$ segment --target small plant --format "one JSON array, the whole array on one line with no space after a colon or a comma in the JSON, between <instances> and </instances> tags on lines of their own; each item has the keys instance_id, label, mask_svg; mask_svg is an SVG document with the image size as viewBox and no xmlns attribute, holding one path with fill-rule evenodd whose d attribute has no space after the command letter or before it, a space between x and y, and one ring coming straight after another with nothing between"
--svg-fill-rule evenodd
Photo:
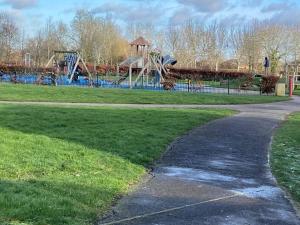
<instances>
[{"instance_id":1,"label":"small plant","mask_svg":"<svg viewBox=\"0 0 300 225\"><path fill-rule=\"evenodd\" d=\"M166 80L160 83L163 85L164 90L173 90L174 89L176 84L175 85L175 80L173 80L169 79L171 80Z\"/></svg>"}]
</instances>

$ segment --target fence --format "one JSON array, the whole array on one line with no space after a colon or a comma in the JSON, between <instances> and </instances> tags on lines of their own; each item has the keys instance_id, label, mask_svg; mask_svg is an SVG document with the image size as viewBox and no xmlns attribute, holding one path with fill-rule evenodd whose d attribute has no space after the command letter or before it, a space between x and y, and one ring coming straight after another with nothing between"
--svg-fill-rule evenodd
<instances>
[{"instance_id":1,"label":"fence","mask_svg":"<svg viewBox=\"0 0 300 225\"><path fill-rule=\"evenodd\" d=\"M251 79L243 77L225 77L213 76L209 78L195 79L191 78L189 79L173 78L171 87L167 88L165 84L152 76L147 77L143 77L136 82L135 81L137 77L132 78L133 82L130 84L129 80L112 74L106 75L101 75L99 74L94 76L92 81L83 76L79 76L69 84L69 78L65 75L58 76L54 78L50 76L46 76L42 77L34 74L2 74L0 77L0 82L13 83L30 84L72 86L94 87L111 88L126 88L150 90L159 91L163 91L167 89L170 91L198 93L203 93L237 95L260 95L264 94L262 88L262 77L252 77ZM274 90L273 89L266 94L273 94Z\"/></svg>"}]
</instances>

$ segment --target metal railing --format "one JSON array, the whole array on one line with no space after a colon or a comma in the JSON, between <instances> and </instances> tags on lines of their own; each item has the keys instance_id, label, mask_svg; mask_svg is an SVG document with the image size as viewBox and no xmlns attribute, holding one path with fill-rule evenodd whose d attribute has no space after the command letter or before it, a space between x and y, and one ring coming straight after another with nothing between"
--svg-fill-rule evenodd
<instances>
[{"instance_id":1,"label":"metal railing","mask_svg":"<svg viewBox=\"0 0 300 225\"><path fill-rule=\"evenodd\" d=\"M128 79L124 79L121 83L115 82L121 78L114 75L94 75L92 80L90 80L85 77L79 76L70 83L68 76L64 75L58 76L54 79L50 76L41 77L34 74L2 74L0 77L0 82L10 83L27 84L52 85L63 86L84 86L88 87L92 86L96 88L100 87L105 88L126 88L162 91L166 90L166 89L162 82L155 79L155 77L148 77L140 80L130 86ZM213 79L199 80L182 80L178 79L173 81L172 87L168 91L188 92L195 93L203 93L237 95L262 95L261 86L261 82L259 78L254 78L251 83L247 82L240 78L231 78L223 79L211 78Z\"/></svg>"}]
</instances>

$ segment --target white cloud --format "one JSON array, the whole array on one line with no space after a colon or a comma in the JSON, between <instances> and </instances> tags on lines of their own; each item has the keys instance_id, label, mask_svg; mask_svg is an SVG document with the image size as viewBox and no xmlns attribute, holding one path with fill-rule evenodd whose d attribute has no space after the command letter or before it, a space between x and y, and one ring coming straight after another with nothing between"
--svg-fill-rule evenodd
<instances>
[{"instance_id":1,"label":"white cloud","mask_svg":"<svg viewBox=\"0 0 300 225\"><path fill-rule=\"evenodd\" d=\"M244 0L241 5L244 7L260 7L264 1L265 0Z\"/></svg>"},{"instance_id":2,"label":"white cloud","mask_svg":"<svg viewBox=\"0 0 300 225\"><path fill-rule=\"evenodd\" d=\"M32 7L36 5L37 5L38 1L36 0L6 0L2 1L2 4L11 5L12 8L15 9L22 9Z\"/></svg>"},{"instance_id":3,"label":"white cloud","mask_svg":"<svg viewBox=\"0 0 300 225\"><path fill-rule=\"evenodd\" d=\"M199 12L208 13L212 13L224 10L228 5L228 0L177 0L178 2L179 3L185 6L190 6L192 7Z\"/></svg>"},{"instance_id":4,"label":"white cloud","mask_svg":"<svg viewBox=\"0 0 300 225\"><path fill-rule=\"evenodd\" d=\"M95 14L100 13L125 13L129 11L127 10L130 10L129 6L124 5L120 4L112 3L105 3L100 6L96 7L91 10L91 12Z\"/></svg>"},{"instance_id":5,"label":"white cloud","mask_svg":"<svg viewBox=\"0 0 300 225\"><path fill-rule=\"evenodd\" d=\"M150 22L156 22L164 17L164 7L162 7L158 5L144 5L142 4L133 6L124 4L106 3L105 3L101 5L92 9L91 10L92 13L97 14L110 14L115 18L122 20L126 22L140 22L140 21L145 23Z\"/></svg>"},{"instance_id":6,"label":"white cloud","mask_svg":"<svg viewBox=\"0 0 300 225\"><path fill-rule=\"evenodd\" d=\"M288 9L280 11L282 12L275 13L271 19L270 18L271 22L278 24L282 24L295 25L300 24L300 19L299 15L300 7L295 6L295 7Z\"/></svg>"},{"instance_id":7,"label":"white cloud","mask_svg":"<svg viewBox=\"0 0 300 225\"><path fill-rule=\"evenodd\" d=\"M279 11L283 11L288 10L292 8L292 4L288 2L276 2L278 3L273 3L263 8L262 11L263 13L274 12Z\"/></svg>"}]
</instances>

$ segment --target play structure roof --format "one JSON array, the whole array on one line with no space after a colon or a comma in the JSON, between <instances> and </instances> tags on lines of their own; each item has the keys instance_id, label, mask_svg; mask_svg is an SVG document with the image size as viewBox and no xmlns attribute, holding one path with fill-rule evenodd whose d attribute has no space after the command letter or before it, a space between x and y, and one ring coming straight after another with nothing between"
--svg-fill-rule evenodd
<instances>
[{"instance_id":1,"label":"play structure roof","mask_svg":"<svg viewBox=\"0 0 300 225\"><path fill-rule=\"evenodd\" d=\"M139 38L130 43L130 45L143 46L150 46L151 45L150 42L149 42L142 37L139 37Z\"/></svg>"}]
</instances>

